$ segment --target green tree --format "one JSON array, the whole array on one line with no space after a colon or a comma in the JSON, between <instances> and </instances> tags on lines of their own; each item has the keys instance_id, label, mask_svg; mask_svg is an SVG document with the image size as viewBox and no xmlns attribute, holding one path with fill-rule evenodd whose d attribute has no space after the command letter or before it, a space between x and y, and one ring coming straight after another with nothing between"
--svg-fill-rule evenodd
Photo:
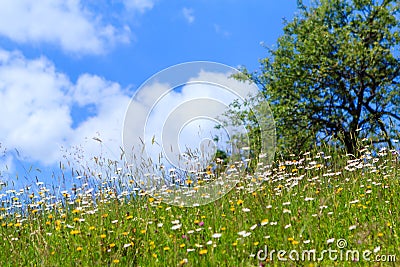
<instances>
[{"instance_id":1,"label":"green tree","mask_svg":"<svg viewBox=\"0 0 400 267\"><path fill-rule=\"evenodd\" d=\"M295 154L319 142L328 140L332 137L347 149L348 153L356 153L357 142L364 138L369 138L375 143L385 143L392 148L392 138L399 133L400 119L400 92L399 88L400 74L399 45L400 41L399 26L399 16L400 2L396 0L320 0L314 2L309 6L305 6L302 1L298 1L299 12L291 22L285 22L283 35L278 39L275 49L268 48L268 56L260 61L260 71L253 72L243 69L243 74L234 77L241 80L252 80L260 86L273 112L276 124L278 148L289 150Z\"/></svg>"}]
</instances>

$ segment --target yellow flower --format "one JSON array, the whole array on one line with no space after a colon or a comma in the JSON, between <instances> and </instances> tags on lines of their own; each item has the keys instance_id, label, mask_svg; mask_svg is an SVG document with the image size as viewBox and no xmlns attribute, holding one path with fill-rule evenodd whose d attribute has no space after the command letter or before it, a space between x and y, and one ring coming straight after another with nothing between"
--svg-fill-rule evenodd
<instances>
[{"instance_id":1,"label":"yellow flower","mask_svg":"<svg viewBox=\"0 0 400 267\"><path fill-rule=\"evenodd\" d=\"M162 249L165 251L167 251L171 249L167 246Z\"/></svg>"},{"instance_id":2,"label":"yellow flower","mask_svg":"<svg viewBox=\"0 0 400 267\"><path fill-rule=\"evenodd\" d=\"M124 236L126 236L130 233L126 232L123 232L122 235Z\"/></svg>"},{"instance_id":3,"label":"yellow flower","mask_svg":"<svg viewBox=\"0 0 400 267\"><path fill-rule=\"evenodd\" d=\"M379 237L382 237L383 235L384 234L380 232L376 235Z\"/></svg>"},{"instance_id":4,"label":"yellow flower","mask_svg":"<svg viewBox=\"0 0 400 267\"><path fill-rule=\"evenodd\" d=\"M232 243L232 246L237 246L237 242L233 242L235 243Z\"/></svg>"},{"instance_id":5,"label":"yellow flower","mask_svg":"<svg viewBox=\"0 0 400 267\"><path fill-rule=\"evenodd\" d=\"M299 241L294 240L293 239L292 244L295 245L299 244Z\"/></svg>"},{"instance_id":6,"label":"yellow flower","mask_svg":"<svg viewBox=\"0 0 400 267\"><path fill-rule=\"evenodd\" d=\"M340 189L339 187L336 191L336 194L338 194L344 189L340 187Z\"/></svg>"},{"instance_id":7,"label":"yellow flower","mask_svg":"<svg viewBox=\"0 0 400 267\"><path fill-rule=\"evenodd\" d=\"M106 235L105 234L101 234L100 236L102 239L106 238Z\"/></svg>"},{"instance_id":8,"label":"yellow flower","mask_svg":"<svg viewBox=\"0 0 400 267\"><path fill-rule=\"evenodd\" d=\"M49 216L48 214L48 219L52 219L53 217L53 215L51 213Z\"/></svg>"},{"instance_id":9,"label":"yellow flower","mask_svg":"<svg viewBox=\"0 0 400 267\"><path fill-rule=\"evenodd\" d=\"M221 231L225 231L226 229L226 227L221 227Z\"/></svg>"},{"instance_id":10,"label":"yellow flower","mask_svg":"<svg viewBox=\"0 0 400 267\"><path fill-rule=\"evenodd\" d=\"M254 245L255 246L256 246L260 243L257 241L253 243Z\"/></svg>"},{"instance_id":11,"label":"yellow flower","mask_svg":"<svg viewBox=\"0 0 400 267\"><path fill-rule=\"evenodd\" d=\"M102 215L102 218L104 218L108 217L108 214L106 213Z\"/></svg>"},{"instance_id":12,"label":"yellow flower","mask_svg":"<svg viewBox=\"0 0 400 267\"><path fill-rule=\"evenodd\" d=\"M199 254L202 255L206 254L207 252L207 250L205 249L201 249L203 250L200 250Z\"/></svg>"},{"instance_id":13,"label":"yellow flower","mask_svg":"<svg viewBox=\"0 0 400 267\"><path fill-rule=\"evenodd\" d=\"M155 258L157 258L157 254L154 253L151 255Z\"/></svg>"},{"instance_id":14,"label":"yellow flower","mask_svg":"<svg viewBox=\"0 0 400 267\"><path fill-rule=\"evenodd\" d=\"M194 224L198 224L200 221L196 219L195 221L194 219Z\"/></svg>"},{"instance_id":15,"label":"yellow flower","mask_svg":"<svg viewBox=\"0 0 400 267\"><path fill-rule=\"evenodd\" d=\"M45 221L47 222L44 224L49 225L52 223L50 221Z\"/></svg>"},{"instance_id":16,"label":"yellow flower","mask_svg":"<svg viewBox=\"0 0 400 267\"><path fill-rule=\"evenodd\" d=\"M185 246L186 245L182 243L181 245L180 243L180 248L184 248Z\"/></svg>"},{"instance_id":17,"label":"yellow flower","mask_svg":"<svg viewBox=\"0 0 400 267\"><path fill-rule=\"evenodd\" d=\"M152 198L150 198L147 200L151 203L154 202L155 199L151 197Z\"/></svg>"},{"instance_id":18,"label":"yellow flower","mask_svg":"<svg viewBox=\"0 0 400 267\"><path fill-rule=\"evenodd\" d=\"M143 235L144 234L146 233L146 229L144 229L140 231Z\"/></svg>"},{"instance_id":19,"label":"yellow flower","mask_svg":"<svg viewBox=\"0 0 400 267\"><path fill-rule=\"evenodd\" d=\"M81 232L78 230L71 230L70 234L73 235L79 234Z\"/></svg>"},{"instance_id":20,"label":"yellow flower","mask_svg":"<svg viewBox=\"0 0 400 267\"><path fill-rule=\"evenodd\" d=\"M239 205L243 204L243 200L239 199L237 202L237 205Z\"/></svg>"},{"instance_id":21,"label":"yellow flower","mask_svg":"<svg viewBox=\"0 0 400 267\"><path fill-rule=\"evenodd\" d=\"M111 248L112 248L116 246L115 243L112 243L108 246Z\"/></svg>"},{"instance_id":22,"label":"yellow flower","mask_svg":"<svg viewBox=\"0 0 400 267\"><path fill-rule=\"evenodd\" d=\"M77 250L78 251L82 251L84 249L81 247L77 247L76 251Z\"/></svg>"},{"instance_id":23,"label":"yellow flower","mask_svg":"<svg viewBox=\"0 0 400 267\"><path fill-rule=\"evenodd\" d=\"M113 263L119 263L119 261L120 260L117 259L113 260Z\"/></svg>"},{"instance_id":24,"label":"yellow flower","mask_svg":"<svg viewBox=\"0 0 400 267\"><path fill-rule=\"evenodd\" d=\"M184 258L186 259L184 259L179 262L180 266L182 266L187 263L188 263L188 259Z\"/></svg>"},{"instance_id":25,"label":"yellow flower","mask_svg":"<svg viewBox=\"0 0 400 267\"><path fill-rule=\"evenodd\" d=\"M74 222L78 222L79 220L79 218L74 218L73 220Z\"/></svg>"},{"instance_id":26,"label":"yellow flower","mask_svg":"<svg viewBox=\"0 0 400 267\"><path fill-rule=\"evenodd\" d=\"M89 229L90 230L95 230L95 227L94 226L90 226Z\"/></svg>"},{"instance_id":27,"label":"yellow flower","mask_svg":"<svg viewBox=\"0 0 400 267\"><path fill-rule=\"evenodd\" d=\"M79 213L79 210L77 209L75 209L71 212L74 214Z\"/></svg>"},{"instance_id":28,"label":"yellow flower","mask_svg":"<svg viewBox=\"0 0 400 267\"><path fill-rule=\"evenodd\" d=\"M134 216L130 215L125 218L128 220L129 220L133 218L133 217Z\"/></svg>"}]
</instances>

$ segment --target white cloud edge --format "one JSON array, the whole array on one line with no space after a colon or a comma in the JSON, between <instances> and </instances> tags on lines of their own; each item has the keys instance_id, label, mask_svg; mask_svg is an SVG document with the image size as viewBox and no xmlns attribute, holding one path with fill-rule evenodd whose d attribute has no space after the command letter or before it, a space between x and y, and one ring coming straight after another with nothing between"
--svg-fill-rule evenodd
<instances>
[{"instance_id":1,"label":"white cloud edge","mask_svg":"<svg viewBox=\"0 0 400 267\"><path fill-rule=\"evenodd\" d=\"M120 25L113 24L104 20L104 14L97 13L93 10L89 10L80 0L45 0L32 2L29 0L21 0L17 1L0 1L0 35L5 37L18 44L48 44L55 45L62 49L64 52L76 54L92 54L96 55L105 53L118 44L126 44L131 42L132 36L130 27L125 22ZM154 0L121 0L127 10L131 12L136 11L143 13L153 8L154 4Z\"/></svg>"},{"instance_id":2,"label":"white cloud edge","mask_svg":"<svg viewBox=\"0 0 400 267\"><path fill-rule=\"evenodd\" d=\"M194 10L191 8L183 7L182 9L182 13L184 17L189 24L191 24L195 21Z\"/></svg>"}]
</instances>

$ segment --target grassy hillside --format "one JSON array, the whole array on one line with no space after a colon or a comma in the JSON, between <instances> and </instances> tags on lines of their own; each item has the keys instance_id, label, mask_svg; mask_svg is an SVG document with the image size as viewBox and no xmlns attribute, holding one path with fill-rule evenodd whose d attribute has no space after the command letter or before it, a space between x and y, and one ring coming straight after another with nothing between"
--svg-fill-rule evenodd
<instances>
[{"instance_id":1,"label":"grassy hillside","mask_svg":"<svg viewBox=\"0 0 400 267\"><path fill-rule=\"evenodd\" d=\"M131 179L121 182L121 170L104 164L105 172L97 179L87 180L80 179L80 186L64 192L61 198L39 183L40 191L35 194L29 189L0 191L2 204L0 211L0 261L2 266L276 266L398 266L400 259L399 221L400 187L399 157L394 150L374 151L368 146L360 150L362 156L358 158L335 151L322 153L317 151L290 156L290 160L278 162L265 174L263 186L250 194L240 183L227 195L208 205L188 208L170 206L147 194L136 190ZM373 261L380 259L387 262ZM392 255L397 256L397 262Z\"/></svg>"}]
</instances>

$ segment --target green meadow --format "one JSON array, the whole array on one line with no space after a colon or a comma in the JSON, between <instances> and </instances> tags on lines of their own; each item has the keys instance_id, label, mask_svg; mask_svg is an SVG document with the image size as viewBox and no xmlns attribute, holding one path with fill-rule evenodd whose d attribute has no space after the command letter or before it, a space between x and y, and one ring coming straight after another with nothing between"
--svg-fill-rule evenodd
<instances>
[{"instance_id":1,"label":"green meadow","mask_svg":"<svg viewBox=\"0 0 400 267\"><path fill-rule=\"evenodd\" d=\"M399 208L400 201L399 156L396 151L383 148L378 151L366 145L359 149L358 157L328 147L296 155L289 155L284 159L275 161L258 179L262 179L262 185L251 193L242 182L238 183L228 194L209 204L196 207L182 207L166 205L161 199L135 187L132 178L111 161L96 159L101 173L92 173L96 178L91 180L89 175L75 177L78 186L62 192L60 196L39 182L39 191L35 193L30 188L1 190L0 227L1 250L0 261L2 266L282 266L398 266L400 254L399 223L400 219Z\"/></svg>"}]
</instances>

